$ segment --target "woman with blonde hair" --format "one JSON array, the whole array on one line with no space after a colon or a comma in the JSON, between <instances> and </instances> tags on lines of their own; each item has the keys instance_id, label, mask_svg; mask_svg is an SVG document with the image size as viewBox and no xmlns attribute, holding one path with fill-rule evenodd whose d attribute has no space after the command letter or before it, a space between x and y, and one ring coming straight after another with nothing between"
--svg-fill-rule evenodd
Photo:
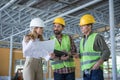
<instances>
[{"instance_id":1,"label":"woman with blonde hair","mask_svg":"<svg viewBox=\"0 0 120 80\"><path fill-rule=\"evenodd\" d=\"M23 47L23 56L26 57L25 66L24 64L23 73L23 79L26 80L43 80L43 75L42 62L42 58L40 57L36 57L35 55L35 57L31 55L29 57L28 55L29 49L26 49L27 46L27 48L32 45L30 44L36 41L43 41L43 35L42 37L43 31L43 27L45 27L44 22L39 18L35 18L31 20L30 25L30 33L26 35L23 39L22 45Z\"/></svg>"}]
</instances>

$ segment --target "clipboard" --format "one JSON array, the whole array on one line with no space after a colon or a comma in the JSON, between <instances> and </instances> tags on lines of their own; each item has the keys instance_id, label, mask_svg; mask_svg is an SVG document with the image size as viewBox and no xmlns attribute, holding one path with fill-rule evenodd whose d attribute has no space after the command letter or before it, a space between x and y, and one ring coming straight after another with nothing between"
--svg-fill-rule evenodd
<instances>
[{"instance_id":1,"label":"clipboard","mask_svg":"<svg viewBox=\"0 0 120 80\"><path fill-rule=\"evenodd\" d=\"M67 56L68 54L68 53L61 51L55 49L54 51L55 55L55 56L60 57L64 55Z\"/></svg>"}]
</instances>

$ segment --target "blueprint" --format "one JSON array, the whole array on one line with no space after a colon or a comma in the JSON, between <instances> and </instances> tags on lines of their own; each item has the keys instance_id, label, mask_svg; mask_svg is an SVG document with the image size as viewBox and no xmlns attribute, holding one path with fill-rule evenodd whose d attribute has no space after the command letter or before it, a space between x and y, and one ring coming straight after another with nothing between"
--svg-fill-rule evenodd
<instances>
[{"instance_id":1,"label":"blueprint","mask_svg":"<svg viewBox=\"0 0 120 80\"><path fill-rule=\"evenodd\" d=\"M28 41L30 42L26 44L28 45L24 46L23 52L25 57L27 56L36 58L40 58L41 57L46 59L47 60L51 57L48 55L54 52L54 48L55 40L48 40L46 41Z\"/></svg>"}]
</instances>

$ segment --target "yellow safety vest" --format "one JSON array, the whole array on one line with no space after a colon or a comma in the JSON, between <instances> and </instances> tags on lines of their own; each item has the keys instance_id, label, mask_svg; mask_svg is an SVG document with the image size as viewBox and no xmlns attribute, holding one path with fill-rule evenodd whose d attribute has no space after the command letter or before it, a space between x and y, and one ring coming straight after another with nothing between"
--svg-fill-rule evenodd
<instances>
[{"instance_id":1,"label":"yellow safety vest","mask_svg":"<svg viewBox=\"0 0 120 80\"><path fill-rule=\"evenodd\" d=\"M101 53L102 52L95 51L93 48L94 43L96 35L98 34L96 33L92 33L88 38L85 43L83 47L83 40L84 42L83 38L81 39L80 44L80 51L81 57L80 62L81 60L81 66L83 72L85 69L89 69L100 59ZM102 65L101 66L102 68Z\"/></svg>"},{"instance_id":2,"label":"yellow safety vest","mask_svg":"<svg viewBox=\"0 0 120 80\"><path fill-rule=\"evenodd\" d=\"M61 44L59 43L55 36L52 36L51 39L55 39L55 49L58 50L62 51L65 50L67 52L71 51L70 50L70 45L71 47L70 41L70 37L68 35L64 34L62 36L62 40ZM52 69L58 69L66 67L75 67L75 64L73 58L70 58L70 59L63 61L62 60L56 61L51 61Z\"/></svg>"}]
</instances>

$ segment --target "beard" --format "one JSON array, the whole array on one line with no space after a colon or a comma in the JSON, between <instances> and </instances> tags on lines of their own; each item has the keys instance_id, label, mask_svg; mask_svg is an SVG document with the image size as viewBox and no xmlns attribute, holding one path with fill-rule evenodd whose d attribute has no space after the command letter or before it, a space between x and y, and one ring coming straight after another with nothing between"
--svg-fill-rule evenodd
<instances>
[{"instance_id":1,"label":"beard","mask_svg":"<svg viewBox=\"0 0 120 80\"><path fill-rule=\"evenodd\" d=\"M55 30L54 29L54 34L57 35L61 34L61 31Z\"/></svg>"}]
</instances>

